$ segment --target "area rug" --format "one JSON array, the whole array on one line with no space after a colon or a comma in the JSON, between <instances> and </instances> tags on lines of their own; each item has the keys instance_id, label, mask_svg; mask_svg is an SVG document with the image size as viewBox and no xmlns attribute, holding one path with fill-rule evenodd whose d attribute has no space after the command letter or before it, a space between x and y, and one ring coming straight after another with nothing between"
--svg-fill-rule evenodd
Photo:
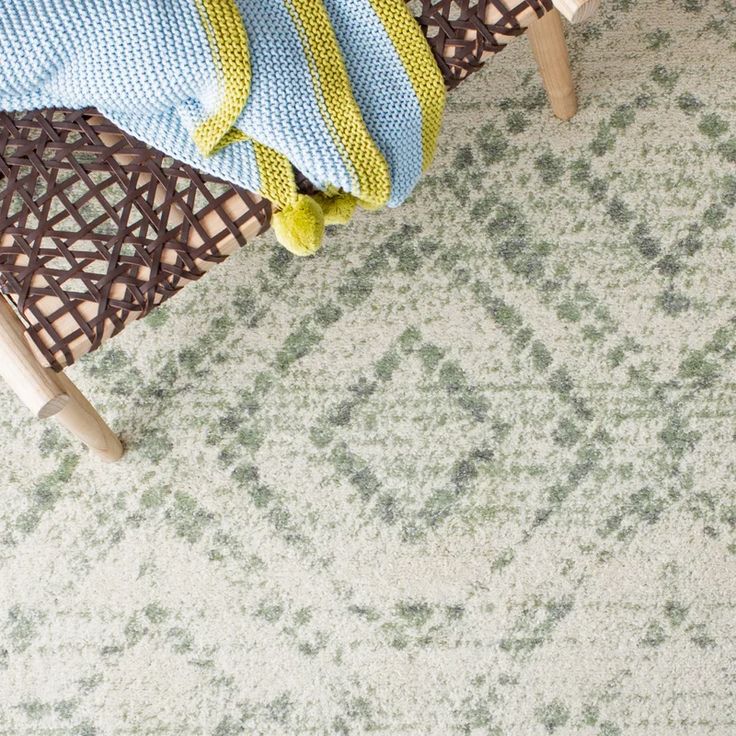
<instances>
[{"instance_id":1,"label":"area rug","mask_svg":"<svg viewBox=\"0 0 736 736\"><path fill-rule=\"evenodd\" d=\"M267 237L248 246L165 306L75 366L69 373L121 433L129 451L118 465L102 466L53 426L32 420L5 387L0 388L0 735L7 736L382 734L497 736L727 736L736 732L736 394L736 5L726 0L606 0L598 18L569 32L582 109L570 124L552 118L524 38L451 96L439 159L408 205L334 231L317 258L296 260Z\"/></svg>"}]
</instances>

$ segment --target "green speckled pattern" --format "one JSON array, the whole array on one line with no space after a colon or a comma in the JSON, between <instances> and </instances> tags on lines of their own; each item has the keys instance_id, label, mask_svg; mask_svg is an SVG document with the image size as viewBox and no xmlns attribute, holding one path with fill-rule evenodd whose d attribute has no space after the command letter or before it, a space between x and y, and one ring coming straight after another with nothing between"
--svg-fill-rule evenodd
<instances>
[{"instance_id":1,"label":"green speckled pattern","mask_svg":"<svg viewBox=\"0 0 736 736\"><path fill-rule=\"evenodd\" d=\"M552 119L524 39L451 95L439 160L408 205L335 229L318 258L295 260L265 237L69 371L122 434L129 452L117 466L100 465L54 427L29 418L6 388L0 386L0 736L285 736L290 734L417 736L732 736L736 729L736 4L730 0L604 0L601 16L572 32L571 50L583 104L570 125Z\"/></svg>"}]
</instances>

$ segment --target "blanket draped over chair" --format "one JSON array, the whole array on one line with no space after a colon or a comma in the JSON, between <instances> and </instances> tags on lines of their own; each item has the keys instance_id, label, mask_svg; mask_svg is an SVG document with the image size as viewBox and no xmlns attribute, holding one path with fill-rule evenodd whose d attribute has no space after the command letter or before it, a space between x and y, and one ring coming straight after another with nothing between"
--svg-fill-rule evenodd
<instances>
[{"instance_id":1,"label":"blanket draped over chair","mask_svg":"<svg viewBox=\"0 0 736 736\"><path fill-rule=\"evenodd\" d=\"M278 239L297 255L314 252L321 243L325 224L348 221L357 202L370 209L400 204L410 193L433 156L445 102L444 82L424 36L403 0L100 0L78 3L63 0L6 0L0 18L0 111L16 111L55 107L95 107L122 129L171 156L269 198L280 210L272 222ZM313 197L298 193L294 166L322 191Z\"/></svg>"}]
</instances>

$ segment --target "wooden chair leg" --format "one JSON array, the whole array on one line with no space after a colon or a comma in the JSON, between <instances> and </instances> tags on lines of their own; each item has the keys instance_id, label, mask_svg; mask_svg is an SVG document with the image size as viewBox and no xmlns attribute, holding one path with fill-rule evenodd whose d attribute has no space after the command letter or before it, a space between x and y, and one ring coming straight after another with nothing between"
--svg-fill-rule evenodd
<instances>
[{"instance_id":1,"label":"wooden chair leg","mask_svg":"<svg viewBox=\"0 0 736 736\"><path fill-rule=\"evenodd\" d=\"M55 419L70 433L85 444L92 452L105 461L112 462L121 458L124 450L119 438L115 435L91 404L65 374L61 373L55 376L58 385L63 389L68 400L59 412L55 414Z\"/></svg>"},{"instance_id":2,"label":"wooden chair leg","mask_svg":"<svg viewBox=\"0 0 736 736\"><path fill-rule=\"evenodd\" d=\"M571 71L567 46L565 40L560 12L554 9L529 26L528 35L553 112L559 119L568 120L574 116L577 111L577 98Z\"/></svg>"},{"instance_id":3,"label":"wooden chair leg","mask_svg":"<svg viewBox=\"0 0 736 736\"><path fill-rule=\"evenodd\" d=\"M22 325L14 311L4 298L0 297L0 374L36 417L43 418L54 417L74 436L80 440L103 460L112 461L119 459L123 453L122 444L91 405L67 377L41 365L27 342Z\"/></svg>"}]
</instances>

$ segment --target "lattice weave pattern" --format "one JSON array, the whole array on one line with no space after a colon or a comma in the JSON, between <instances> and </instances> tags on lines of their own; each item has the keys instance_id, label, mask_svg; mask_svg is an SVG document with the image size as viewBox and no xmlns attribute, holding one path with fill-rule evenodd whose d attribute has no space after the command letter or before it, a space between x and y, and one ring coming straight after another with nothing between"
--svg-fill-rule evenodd
<instances>
[{"instance_id":1,"label":"lattice weave pattern","mask_svg":"<svg viewBox=\"0 0 736 736\"><path fill-rule=\"evenodd\" d=\"M503 49L510 38L523 34L529 22L525 18L531 10L538 18L553 8L552 0L414 0L411 4L418 21L423 28L445 78L448 88L452 89L470 74L482 67L485 59Z\"/></svg>"},{"instance_id":2,"label":"lattice weave pattern","mask_svg":"<svg viewBox=\"0 0 736 736\"><path fill-rule=\"evenodd\" d=\"M60 370L122 330L128 323L143 316L270 225L271 205L255 194L231 186L174 161L118 130L94 111L57 110L0 116L0 289L16 305L41 362ZM531 20L551 9L553 0L407 0L430 42L450 89L481 66L488 56L502 50L509 38L521 34Z\"/></svg>"}]
</instances>

